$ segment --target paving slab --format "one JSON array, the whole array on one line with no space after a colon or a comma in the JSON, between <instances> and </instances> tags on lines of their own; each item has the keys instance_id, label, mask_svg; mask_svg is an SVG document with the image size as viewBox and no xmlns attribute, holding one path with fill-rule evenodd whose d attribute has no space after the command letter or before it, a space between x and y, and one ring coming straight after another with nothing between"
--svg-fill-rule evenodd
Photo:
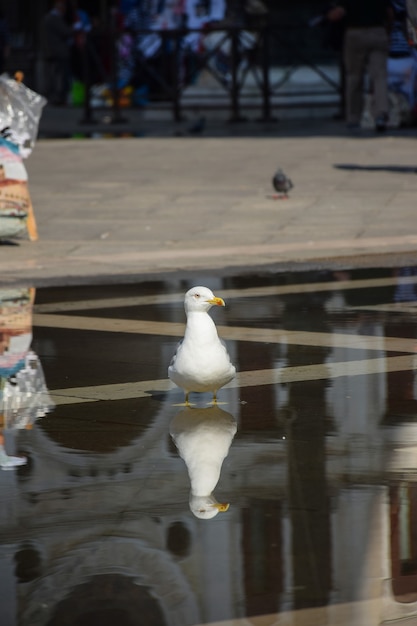
<instances>
[{"instance_id":1,"label":"paving slab","mask_svg":"<svg viewBox=\"0 0 417 626\"><path fill-rule=\"evenodd\" d=\"M267 269L282 264L340 263L350 266L367 257L367 263L380 263L381 254L403 259L417 252L417 184L416 129L384 135L365 134L348 136L340 124L330 129L323 124L309 127L294 122L274 133L258 132L258 136L234 136L217 133L197 137L155 136L85 139L40 139L26 165L39 235L38 242L20 241L18 246L0 245L2 282L31 281L36 284L125 279L158 273L201 271L227 272L242 267ZM273 200L272 175L281 166L295 183L289 199Z\"/></svg>"}]
</instances>

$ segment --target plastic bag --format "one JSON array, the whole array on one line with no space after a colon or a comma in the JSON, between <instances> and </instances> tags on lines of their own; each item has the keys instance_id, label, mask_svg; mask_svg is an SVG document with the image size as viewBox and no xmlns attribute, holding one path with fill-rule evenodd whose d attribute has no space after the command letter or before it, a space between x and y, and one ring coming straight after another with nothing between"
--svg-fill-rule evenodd
<instances>
[{"instance_id":1,"label":"plastic bag","mask_svg":"<svg viewBox=\"0 0 417 626\"><path fill-rule=\"evenodd\" d=\"M29 192L27 171L23 163L18 146L0 136L0 239L27 238L33 241L37 240L38 236L34 212Z\"/></svg>"},{"instance_id":2,"label":"plastic bag","mask_svg":"<svg viewBox=\"0 0 417 626\"><path fill-rule=\"evenodd\" d=\"M39 122L43 108L47 102L46 98L30 89L19 80L12 79L6 74L0 74L0 130L7 129L6 137L12 142L19 146L20 153L23 158L27 158L32 152L38 133Z\"/></svg>"},{"instance_id":3,"label":"plastic bag","mask_svg":"<svg viewBox=\"0 0 417 626\"><path fill-rule=\"evenodd\" d=\"M35 295L35 290L31 288L17 288L15 289L0 289L0 332L2 339L0 346L0 432L4 429L15 429L30 428L37 419L44 416L51 411L54 405L51 399L47 388L41 363L38 356L31 350L32 332L32 313Z\"/></svg>"}]
</instances>

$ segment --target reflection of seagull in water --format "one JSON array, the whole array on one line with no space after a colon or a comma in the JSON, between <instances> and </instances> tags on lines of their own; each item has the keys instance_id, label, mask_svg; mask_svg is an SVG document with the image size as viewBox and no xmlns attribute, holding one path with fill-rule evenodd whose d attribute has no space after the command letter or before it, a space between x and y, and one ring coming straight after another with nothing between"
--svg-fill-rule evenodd
<instances>
[{"instance_id":1,"label":"reflection of seagull in water","mask_svg":"<svg viewBox=\"0 0 417 626\"><path fill-rule=\"evenodd\" d=\"M224 302L220 297L215 297L211 290L205 287L200 286L191 288L186 294L184 303L187 319L184 337L180 343L168 369L168 376L175 384L184 390L186 395L185 400L188 405L190 392L213 392L213 402L217 401L217 391L234 378L236 371L230 360L227 350L223 342L219 339L216 327L208 312L213 305L220 306L225 306Z\"/></svg>"},{"instance_id":2,"label":"reflection of seagull in water","mask_svg":"<svg viewBox=\"0 0 417 626\"><path fill-rule=\"evenodd\" d=\"M188 407L180 411L172 420L170 426L170 433L176 445L180 455L186 463L191 485L189 504L191 510L196 517L203 519L209 519L221 512L227 511L229 503L218 503L212 492L219 481L222 464L228 452L237 429L236 421L232 415L216 406L206 408L192 408Z\"/></svg>"}]
</instances>

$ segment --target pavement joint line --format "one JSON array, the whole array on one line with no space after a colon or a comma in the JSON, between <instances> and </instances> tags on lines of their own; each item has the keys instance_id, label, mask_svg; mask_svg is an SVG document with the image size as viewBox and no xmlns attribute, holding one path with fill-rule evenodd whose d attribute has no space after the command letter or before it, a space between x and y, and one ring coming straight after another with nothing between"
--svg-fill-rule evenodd
<instances>
[{"instance_id":1,"label":"pavement joint line","mask_svg":"<svg viewBox=\"0 0 417 626\"><path fill-rule=\"evenodd\" d=\"M169 249L170 250L161 249L144 251L120 252L109 254L77 254L70 257L65 257L66 261L77 261L101 263L109 263L110 259L114 263L125 261L156 260L162 261L171 260L180 260L200 258L209 258L237 256L241 255L245 258L249 256L272 255L298 250L339 250L345 247L351 249L380 248L392 246L417 245L417 235L403 235L401 236L354 238L325 240L303 240L285 243L263 244L249 244L236 246L226 245L207 248Z\"/></svg>"},{"instance_id":2,"label":"pavement joint line","mask_svg":"<svg viewBox=\"0 0 417 626\"><path fill-rule=\"evenodd\" d=\"M357 310L359 311L364 310L380 312L398 313L415 315L417 312L417 301L410 301L403 302L397 302L389 304L366 305L360 306L348 307L352 310Z\"/></svg>"},{"instance_id":3,"label":"pavement joint line","mask_svg":"<svg viewBox=\"0 0 417 626\"><path fill-rule=\"evenodd\" d=\"M417 340L393 337L326 332L297 331L282 329L223 326L218 324L217 328L220 338L227 340L256 342L260 343L323 346L334 348L347 348L365 350L389 351L413 353L417 350ZM72 330L81 330L167 336L182 338L184 334L185 323L117 319L85 316L49 314L37 314L33 314L33 327L58 328Z\"/></svg>"},{"instance_id":4,"label":"pavement joint line","mask_svg":"<svg viewBox=\"0 0 417 626\"><path fill-rule=\"evenodd\" d=\"M229 383L222 389L233 388L242 388L255 386L272 385L315 380L334 379L347 376L352 376L378 374L401 371L417 371L417 360L414 355L390 357L380 357L372 359L323 363L312 365L296 366L239 372L234 380ZM178 388L168 379L153 380L123 383L116 383L86 387L49 390L50 397L56 406L60 405L97 401L111 401L127 399L151 397L154 392L169 392Z\"/></svg>"}]
</instances>

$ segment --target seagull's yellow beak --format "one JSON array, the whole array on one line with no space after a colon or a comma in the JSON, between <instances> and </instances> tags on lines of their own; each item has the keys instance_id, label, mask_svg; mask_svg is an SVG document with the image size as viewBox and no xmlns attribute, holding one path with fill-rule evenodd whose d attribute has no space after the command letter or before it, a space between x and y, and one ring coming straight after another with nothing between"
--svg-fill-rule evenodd
<instances>
[{"instance_id":1,"label":"seagull's yellow beak","mask_svg":"<svg viewBox=\"0 0 417 626\"><path fill-rule=\"evenodd\" d=\"M207 300L207 302L213 305L221 306L225 306L225 303L223 299L218 297L214 297L214 298Z\"/></svg>"},{"instance_id":2,"label":"seagull's yellow beak","mask_svg":"<svg viewBox=\"0 0 417 626\"><path fill-rule=\"evenodd\" d=\"M219 512L226 512L229 508L229 503L217 503L213 505L213 506L218 509Z\"/></svg>"}]
</instances>

